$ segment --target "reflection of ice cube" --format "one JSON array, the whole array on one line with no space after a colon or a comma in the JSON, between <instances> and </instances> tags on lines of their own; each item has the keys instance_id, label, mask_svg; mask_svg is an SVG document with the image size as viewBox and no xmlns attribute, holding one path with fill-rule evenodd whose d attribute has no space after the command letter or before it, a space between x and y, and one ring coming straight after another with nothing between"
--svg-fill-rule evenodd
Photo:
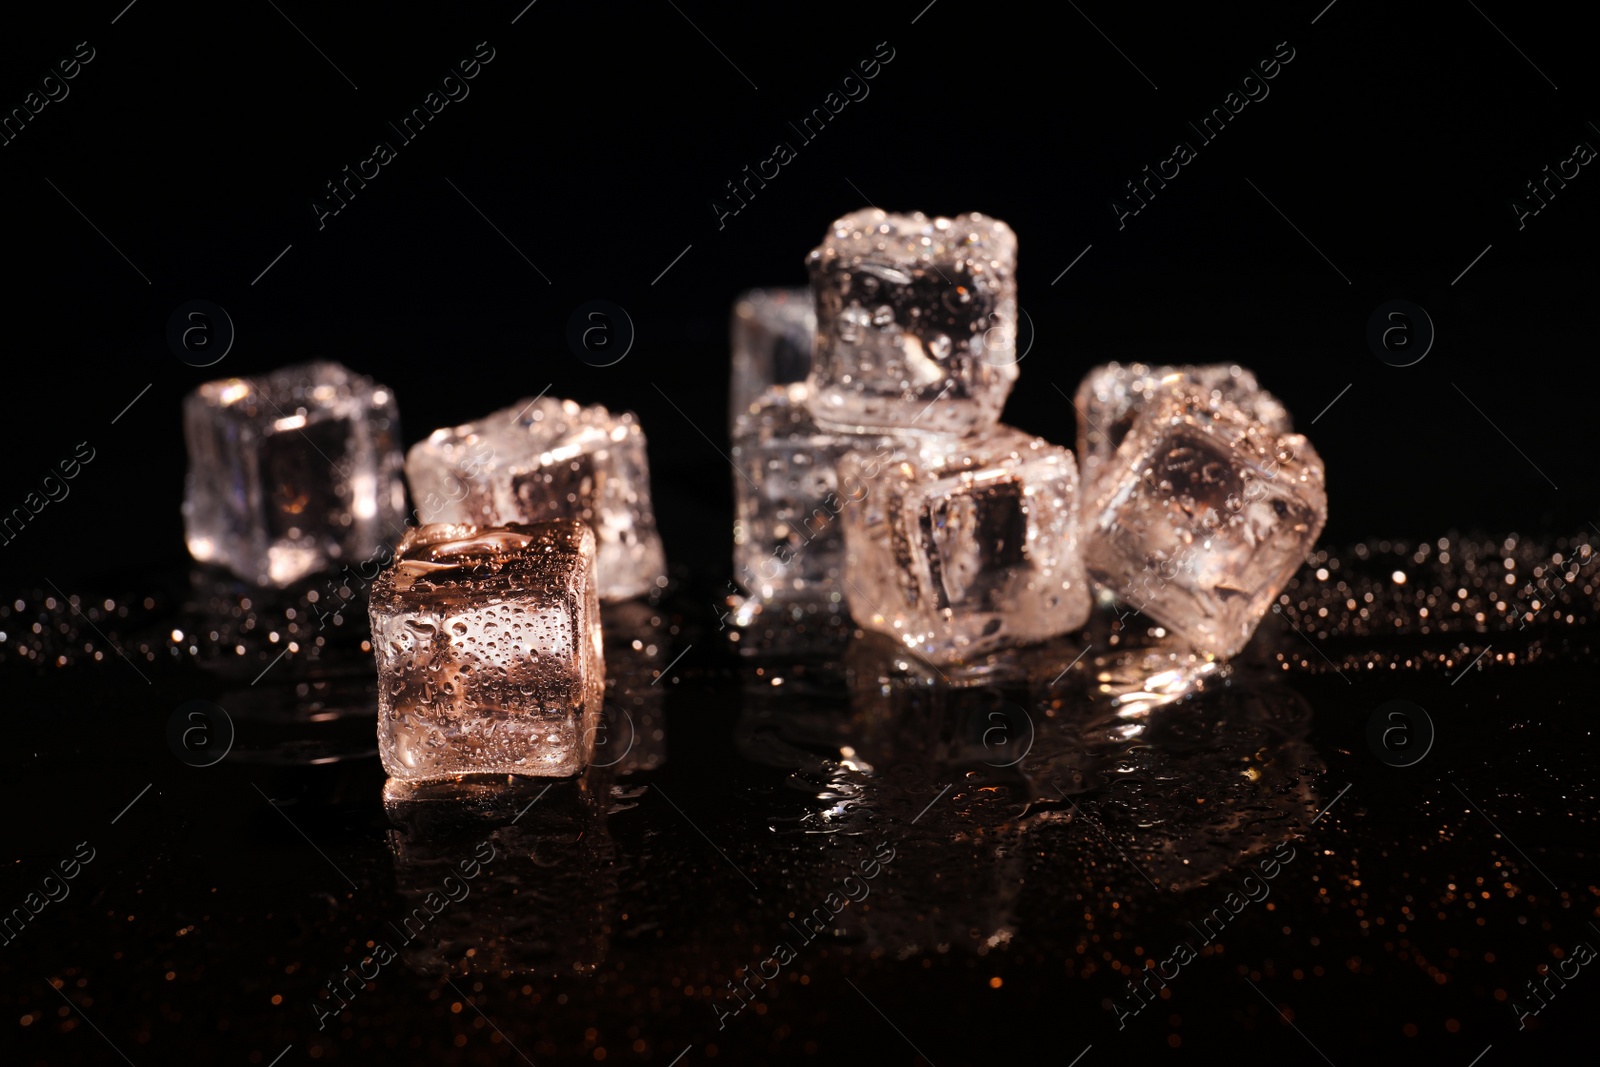
<instances>
[{"instance_id":1,"label":"reflection of ice cube","mask_svg":"<svg viewBox=\"0 0 1600 1067\"><path fill-rule=\"evenodd\" d=\"M1171 394L1175 389L1186 390L1211 407L1230 402L1267 427L1283 434L1292 429L1289 413L1272 394L1260 388L1252 371L1233 364L1166 366L1109 363L1092 370L1080 384L1075 401L1078 420L1077 451L1086 501L1096 502L1113 465L1112 458L1134 424L1154 406L1159 397Z\"/></svg>"},{"instance_id":2,"label":"reflection of ice cube","mask_svg":"<svg viewBox=\"0 0 1600 1067\"><path fill-rule=\"evenodd\" d=\"M473 523L485 525L538 522L562 518L586 521L597 537L599 594L606 600L624 599L651 591L665 571L665 559L653 516L644 434L631 413L614 414L603 408L543 397L518 403L473 423L437 430L409 450L404 464L420 520L425 523Z\"/></svg>"},{"instance_id":3,"label":"reflection of ice cube","mask_svg":"<svg viewBox=\"0 0 1600 1067\"><path fill-rule=\"evenodd\" d=\"M192 556L202 562L218 564L257 584L283 587L339 561L358 562L378 552L390 534L398 534L405 507L400 475L397 407L391 391L334 363L318 362L287 368L259 378L210 381L189 395L184 402L184 432L190 460L184 506L186 539Z\"/></svg>"},{"instance_id":4,"label":"reflection of ice cube","mask_svg":"<svg viewBox=\"0 0 1600 1067\"><path fill-rule=\"evenodd\" d=\"M1085 560L1091 574L1129 605L1159 621L1201 650L1231 657L1245 645L1274 598L1306 558L1327 517L1321 460L1304 436L1279 433L1230 405L1187 393L1164 397L1138 420L1114 457L1116 470L1084 524Z\"/></svg>"},{"instance_id":5,"label":"reflection of ice cube","mask_svg":"<svg viewBox=\"0 0 1600 1067\"><path fill-rule=\"evenodd\" d=\"M730 430L735 428L740 418L773 387L804 381L810 369L816 326L814 304L810 289L758 289L743 293L734 305L731 328Z\"/></svg>"},{"instance_id":6,"label":"reflection of ice cube","mask_svg":"<svg viewBox=\"0 0 1600 1067\"><path fill-rule=\"evenodd\" d=\"M981 954L1007 940L1028 852L1010 849L1015 820L1026 804L1014 765L1030 744L1029 714L1041 686L1060 673L1061 666L1034 657L1035 649L1008 649L974 664L935 669L889 637L870 633L847 642L842 657L802 656L798 661L764 660L747 668L734 745L746 761L791 772L783 787L755 791L766 806L756 824L778 837L791 898L801 903L792 916L798 936L807 937L818 928L805 904L839 888L846 874L866 884L865 908L851 907L825 922L831 950L897 955L968 948Z\"/></svg>"},{"instance_id":7,"label":"reflection of ice cube","mask_svg":"<svg viewBox=\"0 0 1600 1067\"><path fill-rule=\"evenodd\" d=\"M804 382L770 391L739 419L733 446L735 505L734 564L741 583L760 602L812 601L840 608L843 598L840 574L844 556L842 512L858 504L864 489L852 483L851 488L840 487L835 464L852 448L886 458L895 452L891 438L841 434L819 429L806 407Z\"/></svg>"},{"instance_id":8,"label":"reflection of ice cube","mask_svg":"<svg viewBox=\"0 0 1600 1067\"><path fill-rule=\"evenodd\" d=\"M1097 829L1077 837L1066 855L1035 838L1034 849L1061 857L1063 885L1085 870L1104 880L1106 864L1118 867L1127 885L1180 891L1208 882L1224 871L1243 871L1242 861L1304 830L1319 808L1310 781L1324 770L1307 739L1313 715L1305 700L1269 672L1227 674L1228 668L1201 668L1169 639L1150 647L1097 655L1084 663L1101 692L1075 701L1070 712L1041 722L1034 751L1019 767L1032 783L1041 814L1033 829L1047 833L1052 824L1084 822ZM1174 671L1188 675L1195 668L1205 676L1191 676L1187 694L1175 700ZM1137 688L1157 698L1141 707L1124 702ZM1136 674L1147 666L1157 670L1141 683Z\"/></svg>"},{"instance_id":9,"label":"reflection of ice cube","mask_svg":"<svg viewBox=\"0 0 1600 1067\"><path fill-rule=\"evenodd\" d=\"M561 977L593 973L607 955L617 896L615 853L603 808L610 784L606 773L592 771L580 779L551 786L511 781L400 783L391 780L384 793L397 890L403 909L380 933L413 969L425 974L510 974Z\"/></svg>"},{"instance_id":10,"label":"reflection of ice cube","mask_svg":"<svg viewBox=\"0 0 1600 1067\"><path fill-rule=\"evenodd\" d=\"M930 660L942 663L978 656L999 647L1040 640L1080 627L1089 615L1089 592L1077 544L1078 475L1071 452L1005 426L986 435L952 442L935 441L894 461L852 452L839 464L840 485L861 486L864 499L844 511L847 550L844 587L856 624L891 635Z\"/></svg>"},{"instance_id":11,"label":"reflection of ice cube","mask_svg":"<svg viewBox=\"0 0 1600 1067\"><path fill-rule=\"evenodd\" d=\"M844 661L861 756L875 765L924 764L939 768L1004 771L1017 765L1031 750L1038 715L1043 714L1051 675L1042 672L1041 664L1054 665L1030 650L1006 649L966 664L936 668L907 652L904 646L883 635L867 633L849 643ZM1069 647L1066 642L1052 642L1052 646Z\"/></svg>"},{"instance_id":12,"label":"reflection of ice cube","mask_svg":"<svg viewBox=\"0 0 1600 1067\"><path fill-rule=\"evenodd\" d=\"M971 434L995 425L1016 375L1016 236L1005 223L977 214L930 219L920 214L900 215L869 208L838 219L808 259L816 302L817 338L808 399L819 426L849 432Z\"/></svg>"},{"instance_id":13,"label":"reflection of ice cube","mask_svg":"<svg viewBox=\"0 0 1600 1067\"><path fill-rule=\"evenodd\" d=\"M600 711L605 678L594 576L594 535L574 520L501 529L438 525L417 527L400 543L395 564L378 576L369 605L380 686L380 751L386 771L398 778L428 778L467 773L498 773L564 776L582 768Z\"/></svg>"}]
</instances>

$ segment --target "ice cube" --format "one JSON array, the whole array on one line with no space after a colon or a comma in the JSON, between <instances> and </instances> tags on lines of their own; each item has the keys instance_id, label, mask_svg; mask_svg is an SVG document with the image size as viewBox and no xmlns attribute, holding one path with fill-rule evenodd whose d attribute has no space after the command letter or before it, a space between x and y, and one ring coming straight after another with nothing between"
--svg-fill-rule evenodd
<instances>
[{"instance_id":1,"label":"ice cube","mask_svg":"<svg viewBox=\"0 0 1600 1067\"><path fill-rule=\"evenodd\" d=\"M740 582L753 598L765 604L815 602L842 608L841 571L844 553L841 513L858 504L866 489L856 485L841 491L835 464L853 449L886 459L895 453L895 440L886 436L860 436L821 430L805 405L806 383L798 382L772 390L737 421L733 447L735 506L734 563ZM753 613L742 609L741 621Z\"/></svg>"},{"instance_id":2,"label":"ice cube","mask_svg":"<svg viewBox=\"0 0 1600 1067\"><path fill-rule=\"evenodd\" d=\"M1089 589L1078 547L1078 478L1072 452L1003 425L979 438L931 440L896 459L851 452L839 464L839 484L865 497L843 511L846 541L845 594L857 625L891 635L936 664L974 658L999 647L1042 640L1083 626L1090 609Z\"/></svg>"},{"instance_id":3,"label":"ice cube","mask_svg":"<svg viewBox=\"0 0 1600 1067\"><path fill-rule=\"evenodd\" d=\"M736 427L740 418L774 387L804 381L810 371L816 327L814 301L809 289L753 289L741 295L734 305L731 327L730 431Z\"/></svg>"},{"instance_id":4,"label":"ice cube","mask_svg":"<svg viewBox=\"0 0 1600 1067\"><path fill-rule=\"evenodd\" d=\"M1094 368L1080 383L1075 402L1078 421L1077 451L1085 501L1097 502L1114 454L1140 416L1154 407L1157 398L1182 387L1214 405L1231 403L1268 428L1283 434L1293 429L1287 409L1270 393L1261 389L1252 371L1234 364L1159 366L1110 363Z\"/></svg>"},{"instance_id":5,"label":"ice cube","mask_svg":"<svg viewBox=\"0 0 1600 1067\"><path fill-rule=\"evenodd\" d=\"M495 525L572 518L590 523L597 538L599 596L609 601L641 595L654 589L665 572L665 560L652 509L645 437L632 413L613 414L600 405L581 406L572 401L544 397L524 401L469 424L437 430L409 450L404 467L421 522Z\"/></svg>"},{"instance_id":6,"label":"ice cube","mask_svg":"<svg viewBox=\"0 0 1600 1067\"><path fill-rule=\"evenodd\" d=\"M258 585L283 587L340 561L360 561L378 552L390 536L399 537L404 513L397 406L391 390L332 362L314 362L285 368L261 377L216 380L202 385L184 400L184 429L189 465L183 509L186 541L191 555L200 562L217 564Z\"/></svg>"},{"instance_id":7,"label":"ice cube","mask_svg":"<svg viewBox=\"0 0 1600 1067\"><path fill-rule=\"evenodd\" d=\"M817 340L808 401L820 427L842 431L971 434L995 425L1018 372L1015 349L1017 318L1015 270L1016 237L1006 224L976 213L949 218L894 214L868 208L836 220L822 244L808 255L817 315Z\"/></svg>"},{"instance_id":8,"label":"ice cube","mask_svg":"<svg viewBox=\"0 0 1600 1067\"><path fill-rule=\"evenodd\" d=\"M1196 389L1178 389L1138 419L1112 460L1114 471L1083 525L1085 563L1091 575L1134 609L1142 611L1205 652L1227 658L1243 648L1274 599L1308 555L1327 518L1323 463L1302 435L1283 433Z\"/></svg>"},{"instance_id":9,"label":"ice cube","mask_svg":"<svg viewBox=\"0 0 1600 1067\"><path fill-rule=\"evenodd\" d=\"M594 576L595 536L588 526L573 519L499 527L441 524L414 527L398 545L394 562L377 576L371 595L372 640L379 673L379 748L384 768L397 779L423 779L470 773L564 776L577 773L584 765L597 728L605 686L600 617Z\"/></svg>"}]
</instances>

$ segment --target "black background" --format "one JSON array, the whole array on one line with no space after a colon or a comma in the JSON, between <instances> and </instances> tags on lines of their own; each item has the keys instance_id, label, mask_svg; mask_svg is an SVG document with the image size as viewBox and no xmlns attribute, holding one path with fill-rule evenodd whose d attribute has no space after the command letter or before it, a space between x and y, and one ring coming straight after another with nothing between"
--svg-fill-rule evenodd
<instances>
[{"instance_id":1,"label":"black background","mask_svg":"<svg viewBox=\"0 0 1600 1067\"><path fill-rule=\"evenodd\" d=\"M1088 367L1107 360L1242 361L1285 400L1329 467L1330 542L1374 536L1436 537L1452 529L1581 531L1596 513L1584 459L1593 196L1586 168L1520 231L1510 205L1523 183L1600 136L1586 121L1591 64L1580 32L1524 10L1445 5L1415 11L1343 0L1319 16L1318 4L1037 10L1027 5L920 5L824 5L764 10L694 4L584 5L543 0L520 16L517 2L452 13L372 4L320 9L142 3L43 11L11 22L0 48L6 109L86 39L97 56L0 154L7 217L8 460L0 472L0 506L9 512L85 439L97 459L2 552L8 581L79 581L113 569L182 563L180 398L202 381L314 357L336 358L397 390L406 443L539 392L638 411L648 436L668 554L719 589L727 576L731 473L701 431L725 449L728 309L744 287L805 284L803 259L832 218L864 205L949 214L976 209L1009 221L1020 236L1020 298L1038 333L1005 419L1063 444L1075 438L1069 395ZM183 364L164 342L168 315L191 298L225 306L238 332L231 354L208 371ZM1380 362L1363 337L1371 310L1397 297L1425 307L1439 334L1426 360L1404 369ZM571 312L591 298L625 307L638 333L630 354L608 369L585 366L565 342ZM1212 144L1202 145L1185 124L1210 110L1284 40L1295 56ZM388 130L483 40L496 57L410 145ZM1182 137L1199 155L1120 231L1110 200ZM809 145L790 129L882 43L894 57ZM310 203L384 138L398 156L320 231ZM721 228L711 202L782 140L797 157Z\"/></svg>"},{"instance_id":2,"label":"black background","mask_svg":"<svg viewBox=\"0 0 1600 1067\"><path fill-rule=\"evenodd\" d=\"M833 879L839 848L772 829L833 804L739 748L765 689L718 635L712 602L732 575L726 428L729 309L743 288L805 284L804 258L833 218L863 206L1004 218L1020 235L1020 299L1037 332L1005 419L1065 445L1076 437L1069 396L1092 365L1111 360L1243 362L1282 398L1327 462L1330 544L1476 531L1549 540L1600 522L1588 466L1595 189L1589 166L1519 231L1512 199L1580 140L1600 146L1586 25L1505 2L1402 8L1370 2L1187 6L906 3L769 7L660 0L625 5L521 0L456 9L257 0L230 6L114 1L7 15L0 45L0 115L86 40L96 56L0 155L7 356L0 515L11 513L84 441L96 458L0 552L0 594L53 639L50 591L156 597L156 618L105 624L132 656L53 669L9 660L3 691L16 728L3 763L17 811L5 907L82 835L104 843L106 859L0 963L0 1058L22 1061L250 1062L343 1056L345 1062L518 1062L430 976L386 977L330 1035L314 1032L306 1004L398 909L406 868L392 855L368 708L333 725L359 757L314 766L295 735L282 760L249 707L294 704L324 662L308 657L192 663L165 637L183 586L181 398L205 380L316 358L335 358L396 390L406 443L540 392L637 411L650 438L657 516L680 589L666 608L660 659L685 654L664 690L670 758L611 820L622 887L592 889L570 864L549 899L614 905L617 943L601 981L540 980L534 1002L514 974L472 985L474 1002L538 1062L588 1060L597 1039L621 1061L701 1063L720 1042L724 1062L912 1062L911 1037L936 1062L1084 1062L1168 1052L1295 1062L1446 1062L1493 1067L1588 1044L1593 976L1522 1033L1501 999L1582 938L1593 912L1592 608L1545 612L1528 635L1460 629L1325 642L1267 625L1222 698L1304 713L1295 748L1316 750L1298 774L1323 822L1300 830L1307 856L1278 885L1283 911L1254 913L1226 955L1120 1040L1108 1006L1120 979L1067 967L1162 949L1227 883L1153 896L1086 821L1035 829L1019 910L1032 934L1004 953L808 959L781 1007L718 1032L710 992L757 957L798 890ZM948 874L988 870L986 805L1011 802L971 777L908 838L898 898L988 903ZM201 696L238 712L242 744L212 775L178 763L164 733L174 709ZM907 758L861 776L872 826L906 830L949 777ZM1432 709L1439 742L1415 774L1389 767L1366 746L1372 710L1398 697ZM238 337L222 363L196 370L167 347L168 316L195 298L226 307ZM1368 316L1395 298L1425 307L1439 337L1420 364L1390 367L1367 346ZM620 364L591 368L567 344L573 310L594 299L626 308L638 337ZM495 57L410 145L388 130L482 41ZM1295 56L1211 145L1188 130L1282 42ZM1199 155L1121 230L1110 202L1182 138ZM310 204L382 138L398 156L321 230ZM811 144L791 130L883 43L894 56ZM782 140L797 157L721 227L712 201ZM823 686L793 706L843 730L849 698ZM1298 664L1276 689L1247 673L1273 657ZM1370 556L1376 574L1402 565L1407 551ZM1370 652L1391 669L1346 669ZM371 687L369 659L346 679Z\"/></svg>"}]
</instances>

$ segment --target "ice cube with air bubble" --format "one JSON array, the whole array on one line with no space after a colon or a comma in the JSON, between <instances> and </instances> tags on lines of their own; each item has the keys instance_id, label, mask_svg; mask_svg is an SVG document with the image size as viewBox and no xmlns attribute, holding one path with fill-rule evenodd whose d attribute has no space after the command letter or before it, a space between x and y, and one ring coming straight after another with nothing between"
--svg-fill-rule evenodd
<instances>
[{"instance_id":1,"label":"ice cube with air bubble","mask_svg":"<svg viewBox=\"0 0 1600 1067\"><path fill-rule=\"evenodd\" d=\"M1071 451L1003 425L977 437L931 439L891 455L852 452L839 463L839 485L860 491L862 499L844 511L846 554L843 584L853 620L861 627L887 634L935 664L967 660L1006 646L1043 640L1082 627L1090 610L1089 586L1078 548L1079 475Z\"/></svg>"},{"instance_id":2,"label":"ice cube with air bubble","mask_svg":"<svg viewBox=\"0 0 1600 1067\"><path fill-rule=\"evenodd\" d=\"M543 396L523 401L471 423L437 430L410 448L404 466L419 520L424 523L469 523L489 525L575 519L592 526L598 545L598 585L601 599L613 601L646 594L665 582L665 556L654 519L645 436L633 414Z\"/></svg>"},{"instance_id":3,"label":"ice cube with air bubble","mask_svg":"<svg viewBox=\"0 0 1600 1067\"><path fill-rule=\"evenodd\" d=\"M379 681L379 752L385 770L394 778L419 780L466 774L573 775L585 765L597 731L606 684L596 574L595 536L587 525L571 519L487 528L468 524L429 524L412 529L397 547L395 559L375 580L369 606Z\"/></svg>"},{"instance_id":4,"label":"ice cube with air bubble","mask_svg":"<svg viewBox=\"0 0 1600 1067\"><path fill-rule=\"evenodd\" d=\"M816 302L816 346L809 380L808 402L819 426L845 432L967 435L995 426L1017 373L1016 236L1004 222L975 213L950 218L888 213L872 207L837 219L807 260Z\"/></svg>"},{"instance_id":5,"label":"ice cube with air bubble","mask_svg":"<svg viewBox=\"0 0 1600 1067\"><path fill-rule=\"evenodd\" d=\"M737 421L732 450L735 515L734 562L738 581L750 596L737 615L742 624L761 612L811 604L843 611L844 512L858 505L864 490L861 486L841 487L836 468L841 457L853 450L888 456L895 452L894 438L882 435L856 435L821 429L805 404L807 384L796 382L773 388Z\"/></svg>"},{"instance_id":6,"label":"ice cube with air bubble","mask_svg":"<svg viewBox=\"0 0 1600 1067\"><path fill-rule=\"evenodd\" d=\"M1077 450L1086 500L1095 500L1114 464L1117 449L1141 416L1174 390L1187 390L1211 408L1230 403L1265 426L1284 434L1293 429L1288 412L1275 396L1261 387L1251 371L1236 364L1172 365L1122 364L1114 362L1094 368L1081 382L1074 401L1078 421Z\"/></svg>"},{"instance_id":7,"label":"ice cube with air bubble","mask_svg":"<svg viewBox=\"0 0 1600 1067\"><path fill-rule=\"evenodd\" d=\"M1310 442L1201 389L1186 386L1162 395L1139 415L1112 458L1099 497L1082 520L1083 554L1088 571L1131 611L1147 615L1204 652L1223 658L1239 652L1312 549L1328 515L1322 462Z\"/></svg>"}]
</instances>

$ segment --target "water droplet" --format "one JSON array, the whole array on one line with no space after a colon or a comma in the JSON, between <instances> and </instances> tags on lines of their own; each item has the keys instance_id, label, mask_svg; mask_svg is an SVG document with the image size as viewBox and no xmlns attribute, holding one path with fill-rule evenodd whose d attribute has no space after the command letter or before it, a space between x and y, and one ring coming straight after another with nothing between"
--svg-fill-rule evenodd
<instances>
[{"instance_id":1,"label":"water droplet","mask_svg":"<svg viewBox=\"0 0 1600 1067\"><path fill-rule=\"evenodd\" d=\"M871 321L870 317L864 309L857 307L852 307L842 312L837 322L836 331L839 339L848 344L855 344L860 340L861 332Z\"/></svg>"}]
</instances>

